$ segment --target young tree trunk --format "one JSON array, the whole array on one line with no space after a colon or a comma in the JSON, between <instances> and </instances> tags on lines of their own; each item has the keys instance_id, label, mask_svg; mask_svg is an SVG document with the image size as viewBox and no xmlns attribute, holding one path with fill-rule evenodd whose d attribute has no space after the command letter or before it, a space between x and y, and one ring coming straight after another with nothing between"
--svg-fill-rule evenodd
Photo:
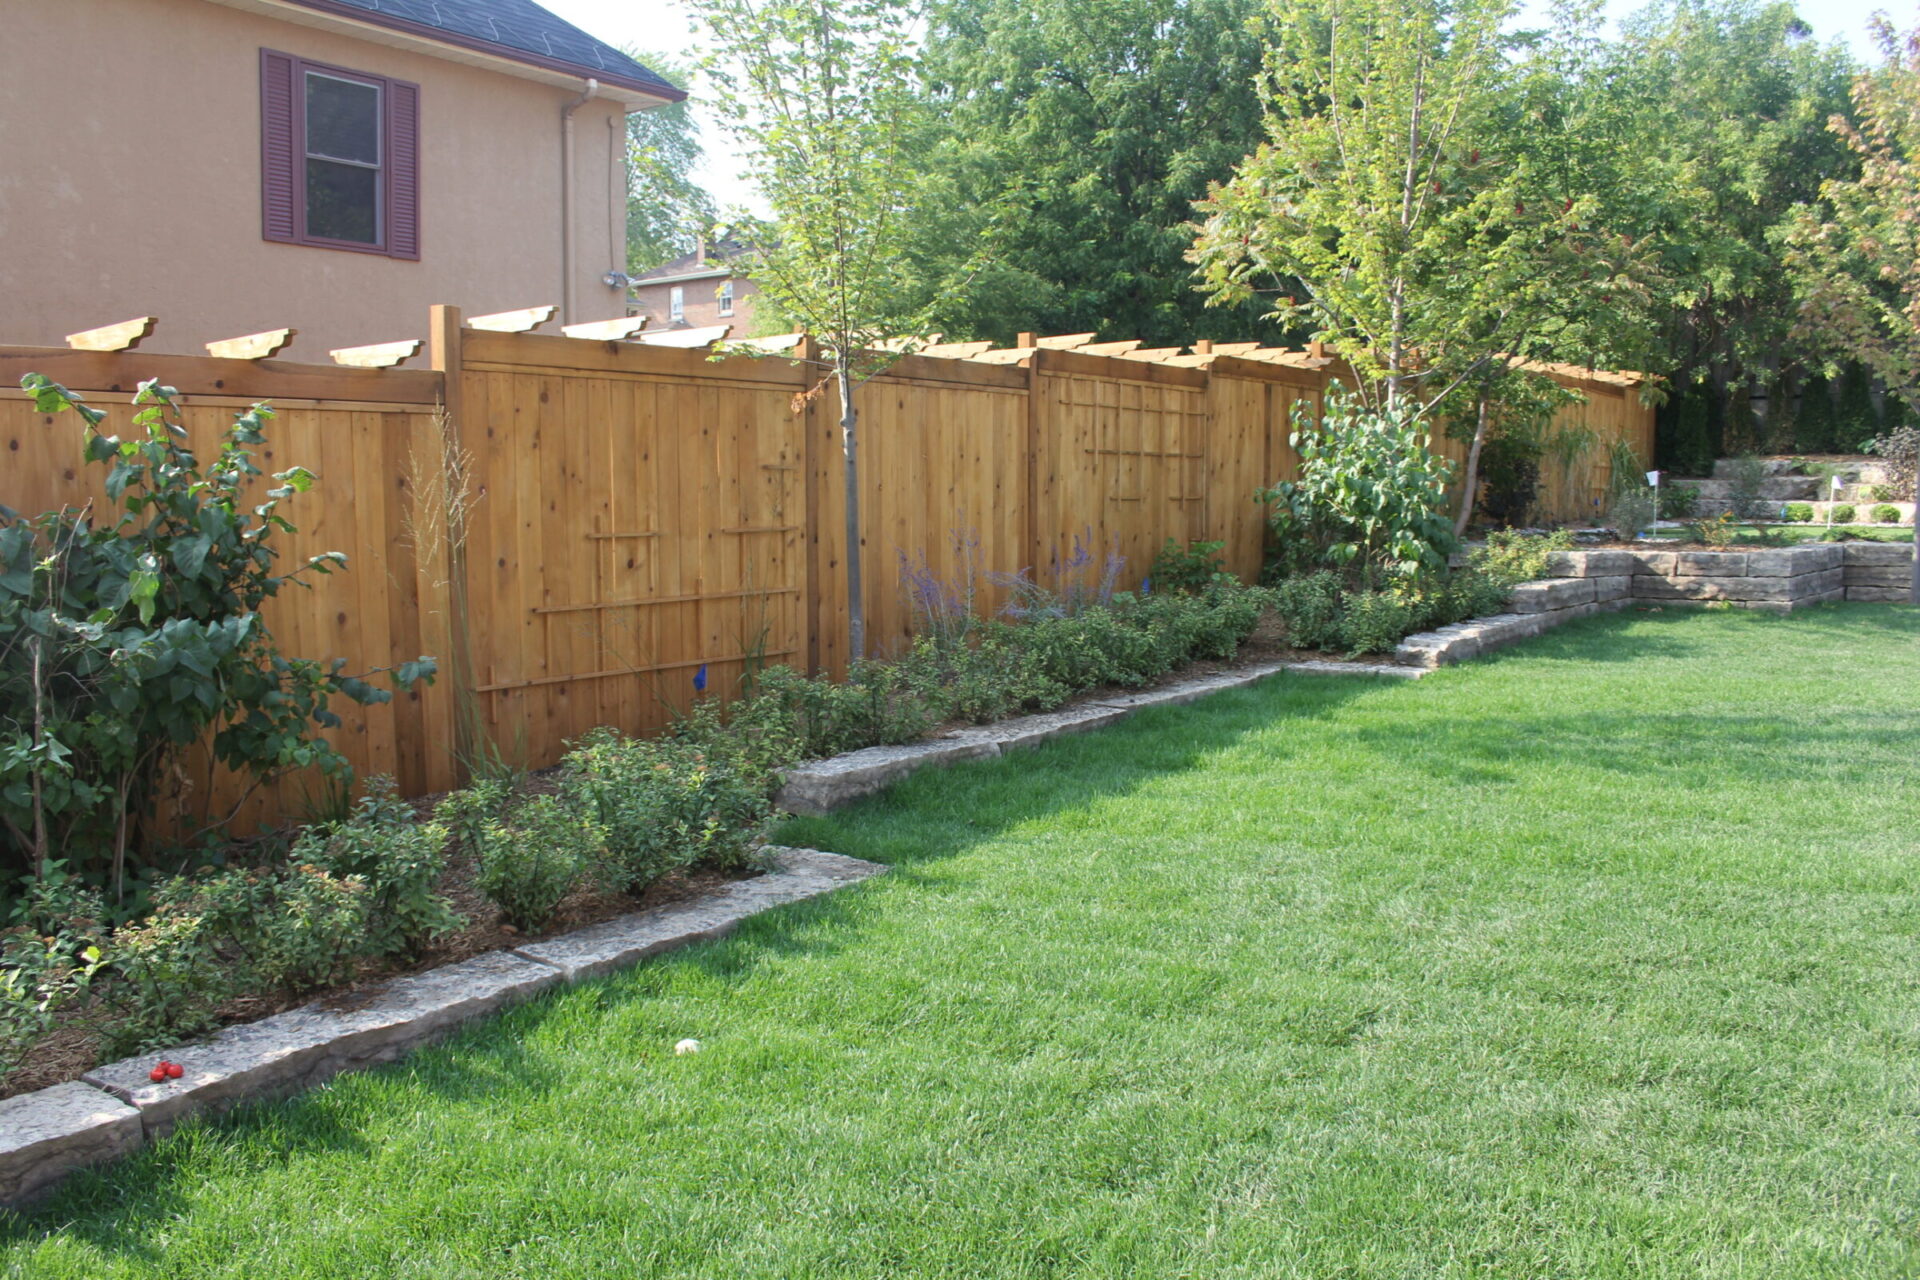
<instances>
[{"instance_id":1,"label":"young tree trunk","mask_svg":"<svg viewBox=\"0 0 1920 1280\"><path fill-rule=\"evenodd\" d=\"M36 878L43 883L48 876L49 850L44 806L42 777L46 758L43 753L45 738L45 701L42 674L42 640L37 635L29 643L34 704L33 713L33 744L37 759L32 773L33 851Z\"/></svg>"},{"instance_id":2,"label":"young tree trunk","mask_svg":"<svg viewBox=\"0 0 1920 1280\"><path fill-rule=\"evenodd\" d=\"M1476 427L1465 464L1463 493L1460 510L1456 520L1455 535L1464 534L1471 519L1476 500L1478 479L1477 470L1488 427L1488 401L1483 395L1478 402Z\"/></svg>"},{"instance_id":3,"label":"young tree trunk","mask_svg":"<svg viewBox=\"0 0 1920 1280\"><path fill-rule=\"evenodd\" d=\"M839 352L835 364L836 381L842 410L840 421L844 461L846 552L850 645L850 656L854 659L865 658L866 651L862 587L860 497L857 462L857 418L847 353Z\"/></svg>"}]
</instances>

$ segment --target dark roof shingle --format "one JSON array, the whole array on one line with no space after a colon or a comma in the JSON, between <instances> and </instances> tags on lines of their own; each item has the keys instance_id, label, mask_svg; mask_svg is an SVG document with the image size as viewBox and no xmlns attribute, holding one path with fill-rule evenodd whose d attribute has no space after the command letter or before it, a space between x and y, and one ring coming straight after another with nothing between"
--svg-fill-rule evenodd
<instances>
[{"instance_id":1,"label":"dark roof shingle","mask_svg":"<svg viewBox=\"0 0 1920 1280\"><path fill-rule=\"evenodd\" d=\"M455 37L452 43L493 45L492 51L517 60L539 59L538 65L559 65L588 76L673 99L683 98L685 93L620 50L597 39L530 0L292 0L303 7L355 17L400 29L429 28L421 34Z\"/></svg>"}]
</instances>

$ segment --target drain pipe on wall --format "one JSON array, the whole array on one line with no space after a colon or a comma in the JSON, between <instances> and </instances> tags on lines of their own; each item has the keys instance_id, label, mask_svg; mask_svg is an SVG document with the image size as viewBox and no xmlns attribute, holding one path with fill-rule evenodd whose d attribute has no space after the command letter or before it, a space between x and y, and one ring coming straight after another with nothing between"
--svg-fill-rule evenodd
<instances>
[{"instance_id":1,"label":"drain pipe on wall","mask_svg":"<svg viewBox=\"0 0 1920 1280\"><path fill-rule=\"evenodd\" d=\"M563 323L576 322L574 295L573 215L575 174L573 135L573 117L577 109L593 97L599 87L597 79L588 78L582 95L563 106L561 113L562 169L561 204L561 250L563 278L561 315Z\"/></svg>"}]
</instances>

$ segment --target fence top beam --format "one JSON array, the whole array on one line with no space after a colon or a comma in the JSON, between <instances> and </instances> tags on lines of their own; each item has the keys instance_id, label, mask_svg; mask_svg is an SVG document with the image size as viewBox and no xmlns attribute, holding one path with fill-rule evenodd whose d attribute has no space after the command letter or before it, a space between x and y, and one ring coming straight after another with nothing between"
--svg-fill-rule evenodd
<instances>
[{"instance_id":1,"label":"fence top beam","mask_svg":"<svg viewBox=\"0 0 1920 1280\"><path fill-rule=\"evenodd\" d=\"M0 379L16 387L22 374L36 371L72 389L97 393L133 395L141 381L154 377L186 395L226 396L250 399L290 399L434 405L440 398L443 384L439 374L426 370L369 369L268 360L225 359L208 356L81 351L58 347L0 346Z\"/></svg>"},{"instance_id":2,"label":"fence top beam","mask_svg":"<svg viewBox=\"0 0 1920 1280\"><path fill-rule=\"evenodd\" d=\"M731 331L732 325L717 325L705 327L642 332L634 336L633 341L644 345L679 348L705 347L726 339Z\"/></svg>"},{"instance_id":3,"label":"fence top beam","mask_svg":"<svg viewBox=\"0 0 1920 1280\"><path fill-rule=\"evenodd\" d=\"M1031 353L1036 373L1100 377L1197 389L1207 386L1208 372L1201 368L1186 368L1160 362L1120 356L1097 356L1075 351L1039 350Z\"/></svg>"},{"instance_id":4,"label":"fence top beam","mask_svg":"<svg viewBox=\"0 0 1920 1280\"><path fill-rule=\"evenodd\" d=\"M462 335L462 364L504 366L531 371L579 371L672 378L716 379L790 386L803 384L809 375L790 359L735 355L712 361L707 351L628 341L594 342L555 335L477 331L469 329Z\"/></svg>"},{"instance_id":5,"label":"fence top beam","mask_svg":"<svg viewBox=\"0 0 1920 1280\"><path fill-rule=\"evenodd\" d=\"M65 341L70 349L103 352L135 349L144 338L151 334L157 322L157 317L148 315L67 335Z\"/></svg>"},{"instance_id":6,"label":"fence top beam","mask_svg":"<svg viewBox=\"0 0 1920 1280\"><path fill-rule=\"evenodd\" d=\"M1080 334L1038 337L1033 345L1043 349L1074 350L1090 344L1097 335L1092 332Z\"/></svg>"}]
</instances>

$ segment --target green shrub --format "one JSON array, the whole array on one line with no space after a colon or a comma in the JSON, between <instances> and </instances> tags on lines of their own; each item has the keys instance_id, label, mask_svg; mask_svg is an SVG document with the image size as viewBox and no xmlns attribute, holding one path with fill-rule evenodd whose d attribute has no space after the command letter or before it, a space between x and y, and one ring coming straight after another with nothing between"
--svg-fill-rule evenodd
<instances>
[{"instance_id":1,"label":"green shrub","mask_svg":"<svg viewBox=\"0 0 1920 1280\"><path fill-rule=\"evenodd\" d=\"M1767 476L1764 461L1749 452L1732 460L1729 490L1730 513L1738 520L1753 521L1761 520L1770 514L1766 499L1761 496Z\"/></svg>"},{"instance_id":2,"label":"green shrub","mask_svg":"<svg viewBox=\"0 0 1920 1280\"><path fill-rule=\"evenodd\" d=\"M414 954L433 939L460 928L466 922L435 889L445 865L446 827L435 822L415 822L412 807L398 798L391 778L374 778L367 794L344 823L308 829L295 843L289 861L318 866L334 877L359 879L368 893L366 953L379 955Z\"/></svg>"},{"instance_id":3,"label":"green shrub","mask_svg":"<svg viewBox=\"0 0 1920 1280\"><path fill-rule=\"evenodd\" d=\"M1855 521L1857 514L1855 506L1851 504L1841 503L1831 507L1829 511L1829 522L1836 524L1849 524Z\"/></svg>"},{"instance_id":4,"label":"green shrub","mask_svg":"<svg viewBox=\"0 0 1920 1280\"><path fill-rule=\"evenodd\" d=\"M1815 508L1808 502L1793 502L1785 505L1782 510L1781 517L1783 521L1791 523L1804 523L1811 522L1815 517Z\"/></svg>"},{"instance_id":5,"label":"green shrub","mask_svg":"<svg viewBox=\"0 0 1920 1280\"><path fill-rule=\"evenodd\" d=\"M589 872L605 864L605 837L595 818L582 804L568 796L542 795L516 800L498 783L482 783L445 797L435 812L474 857L476 887L500 909L507 923L524 930L539 929Z\"/></svg>"},{"instance_id":6,"label":"green shrub","mask_svg":"<svg viewBox=\"0 0 1920 1280\"><path fill-rule=\"evenodd\" d=\"M1884 524L1896 524L1901 522L1901 514L1897 507L1891 504L1883 503L1872 508L1871 515L1872 522Z\"/></svg>"},{"instance_id":7,"label":"green shrub","mask_svg":"<svg viewBox=\"0 0 1920 1280\"><path fill-rule=\"evenodd\" d=\"M1226 544L1222 541L1192 540L1184 550L1175 539L1169 537L1152 564L1148 580L1161 592L1197 592L1205 588L1224 568L1221 554Z\"/></svg>"},{"instance_id":8,"label":"green shrub","mask_svg":"<svg viewBox=\"0 0 1920 1280\"><path fill-rule=\"evenodd\" d=\"M1338 577L1329 570L1300 577L1286 579L1272 589L1273 606L1285 627L1288 643L1298 649L1324 649L1338 643L1341 602L1341 589Z\"/></svg>"},{"instance_id":9,"label":"green shrub","mask_svg":"<svg viewBox=\"0 0 1920 1280\"><path fill-rule=\"evenodd\" d=\"M1370 586L1384 578L1445 571L1448 556L1458 545L1448 511L1453 464L1433 451L1430 432L1398 412L1372 413L1354 399L1337 394L1329 399L1317 430L1303 407L1290 440L1299 457L1299 477L1259 494L1268 511L1270 542L1276 558L1274 577L1287 577L1330 567Z\"/></svg>"},{"instance_id":10,"label":"green shrub","mask_svg":"<svg viewBox=\"0 0 1920 1280\"><path fill-rule=\"evenodd\" d=\"M269 986L294 991L330 984L349 977L357 960L374 949L369 945L372 900L365 882L357 876L335 876L312 864L294 864L273 875L254 878L251 895L237 890L235 896L250 904L252 911L229 925L230 935L247 958L252 975Z\"/></svg>"},{"instance_id":11,"label":"green shrub","mask_svg":"<svg viewBox=\"0 0 1920 1280\"><path fill-rule=\"evenodd\" d=\"M1867 498L1876 503L1884 503L1897 501L1897 491L1895 485L1881 483L1869 486L1866 491Z\"/></svg>"},{"instance_id":12,"label":"green shrub","mask_svg":"<svg viewBox=\"0 0 1920 1280\"><path fill-rule=\"evenodd\" d=\"M1619 489L1611 495L1607 518L1610 526L1624 539L1635 538L1652 526L1657 516L1657 505L1651 488L1646 486L1633 486Z\"/></svg>"},{"instance_id":13,"label":"green shrub","mask_svg":"<svg viewBox=\"0 0 1920 1280\"><path fill-rule=\"evenodd\" d=\"M175 392L152 381L141 384L129 440L101 434L104 414L39 374L21 379L42 414L72 409L84 420L86 462L104 467L105 510L60 510L25 519L0 507L0 876L39 870L57 848L81 874L122 887L126 860L183 748L208 740L219 764L255 778L310 765L335 778L348 775L346 759L313 732L340 724L328 705L333 696L374 704L392 695L344 672L344 659L328 664L284 657L262 620L261 604L305 573L326 574L345 562L340 553L326 552L285 573L274 573L277 540L294 529L279 508L284 499L311 486L312 475L298 466L275 475L281 484L258 494L253 448L263 445L271 410L259 405L236 418L215 458L205 466L184 444ZM432 675L433 661L423 658L390 673L400 688Z\"/></svg>"},{"instance_id":14,"label":"green shrub","mask_svg":"<svg viewBox=\"0 0 1920 1280\"><path fill-rule=\"evenodd\" d=\"M608 888L636 893L671 871L702 862L724 868L744 867L771 813L765 789L748 780L732 761L684 740L635 740L603 727L586 735L562 761L563 790L595 821L604 838L605 855L592 874Z\"/></svg>"},{"instance_id":15,"label":"green shrub","mask_svg":"<svg viewBox=\"0 0 1920 1280\"><path fill-rule=\"evenodd\" d=\"M1470 555L1468 567L1505 588L1544 577L1550 556L1557 552L1571 550L1576 544L1571 530L1562 529L1543 534L1506 530L1491 530L1484 544Z\"/></svg>"},{"instance_id":16,"label":"green shrub","mask_svg":"<svg viewBox=\"0 0 1920 1280\"><path fill-rule=\"evenodd\" d=\"M1424 620L1424 607L1417 599L1396 589L1351 592L1346 598L1339 633L1340 646L1353 655L1391 651L1401 639L1422 627Z\"/></svg>"},{"instance_id":17,"label":"green shrub","mask_svg":"<svg viewBox=\"0 0 1920 1280\"><path fill-rule=\"evenodd\" d=\"M104 961L98 944L104 912L99 897L57 868L29 886L25 899L15 910L13 926L0 932L0 1078L17 1066L31 1046L51 1029L61 1008L84 998Z\"/></svg>"},{"instance_id":18,"label":"green shrub","mask_svg":"<svg viewBox=\"0 0 1920 1280\"><path fill-rule=\"evenodd\" d=\"M1700 490L1698 486L1678 481L1664 481L1658 490L1658 513L1660 518L1678 521L1690 520L1697 511Z\"/></svg>"},{"instance_id":19,"label":"green shrub","mask_svg":"<svg viewBox=\"0 0 1920 1280\"><path fill-rule=\"evenodd\" d=\"M110 968L105 995L111 1017L104 1039L111 1052L126 1054L172 1044L213 1028L217 1006L231 994L244 989L249 975L233 952L232 926L255 909L256 893L244 874L235 870L200 880L184 875L167 878L153 886L148 916L115 929L105 951Z\"/></svg>"}]
</instances>

